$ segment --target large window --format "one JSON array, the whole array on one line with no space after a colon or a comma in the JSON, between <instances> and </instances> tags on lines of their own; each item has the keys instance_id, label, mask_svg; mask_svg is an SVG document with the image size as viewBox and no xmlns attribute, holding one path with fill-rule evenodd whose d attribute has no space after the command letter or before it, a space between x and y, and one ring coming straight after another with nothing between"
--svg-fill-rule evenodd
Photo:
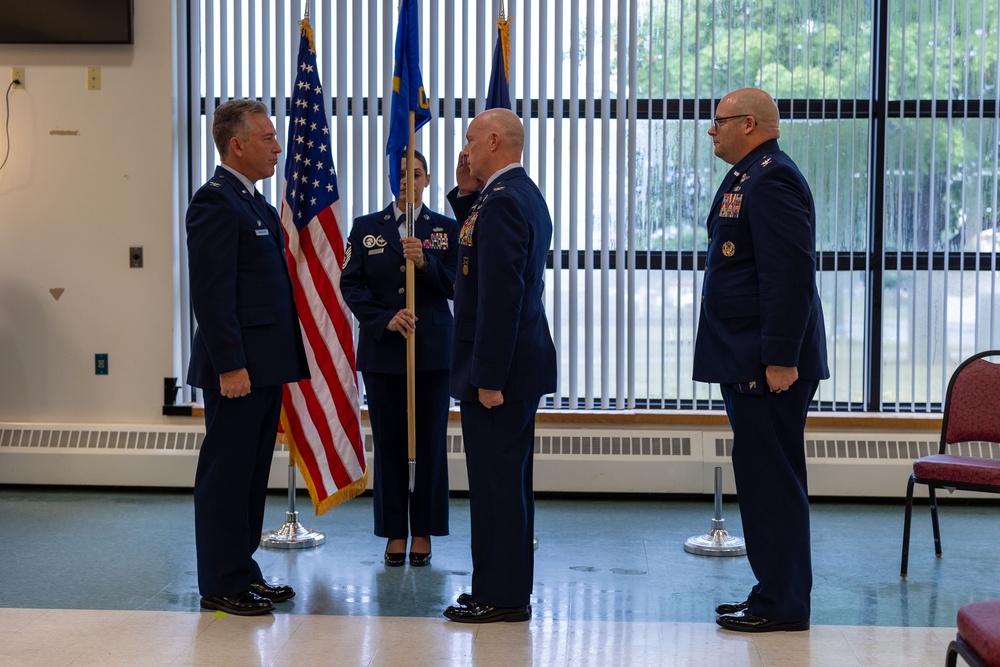
<instances>
[{"instance_id":1,"label":"large window","mask_svg":"<svg viewBox=\"0 0 1000 667\"><path fill-rule=\"evenodd\" d=\"M1000 138L998 4L990 0L776 0L523 0L504 3L512 25L511 96L526 126L525 166L546 195L555 226L546 297L561 368L555 407L597 409L722 407L717 388L691 381L708 205L726 166L713 156L706 132L717 100L735 87L760 86L776 96L782 116L781 146L796 159L810 183L817 203L819 287L825 309L832 378L819 386L818 410L927 411L938 410L948 376L961 359L976 351L1000 347L1000 291L995 272L1000 242L997 217ZM181 92L189 105L180 181L186 193L203 182L217 160L207 128L215 105L233 96L259 97L271 106L279 135L284 135L298 36L299 0L193 0L179 8ZM389 200L384 153L397 2L308 2L335 131L333 141L347 227L353 217L383 207ZM428 157L433 178L428 204L443 211L468 119L483 107L499 4L498 0L420 2L422 73L435 118L418 133L418 146ZM274 200L281 191L280 174L268 192Z\"/></svg>"}]
</instances>

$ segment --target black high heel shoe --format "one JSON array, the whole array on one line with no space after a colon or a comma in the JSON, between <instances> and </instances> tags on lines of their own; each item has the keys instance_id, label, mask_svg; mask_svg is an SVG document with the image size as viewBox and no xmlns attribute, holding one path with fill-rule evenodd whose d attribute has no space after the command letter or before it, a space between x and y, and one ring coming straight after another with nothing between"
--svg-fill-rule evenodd
<instances>
[{"instance_id":1,"label":"black high heel shoe","mask_svg":"<svg viewBox=\"0 0 1000 667\"><path fill-rule=\"evenodd\" d=\"M386 566L393 567L399 567L404 565L406 557L406 552L396 553L384 552L384 562Z\"/></svg>"},{"instance_id":2,"label":"black high heel shoe","mask_svg":"<svg viewBox=\"0 0 1000 667\"><path fill-rule=\"evenodd\" d=\"M409 561L411 566L418 567L422 567L427 565L430 563L432 556L431 552L424 553L412 552L409 553Z\"/></svg>"}]
</instances>

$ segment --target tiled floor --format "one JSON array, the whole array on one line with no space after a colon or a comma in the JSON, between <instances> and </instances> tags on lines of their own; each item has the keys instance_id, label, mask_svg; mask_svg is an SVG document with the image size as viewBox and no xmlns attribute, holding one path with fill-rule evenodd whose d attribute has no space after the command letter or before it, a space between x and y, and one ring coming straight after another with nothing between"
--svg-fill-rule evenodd
<instances>
[{"instance_id":1,"label":"tiled floor","mask_svg":"<svg viewBox=\"0 0 1000 667\"><path fill-rule=\"evenodd\" d=\"M385 542L371 534L371 498L357 498L317 519L302 497L302 524L325 532L327 544L307 550L260 550L265 576L292 584L299 594L270 617L241 618L198 611L190 493L0 487L0 665L502 665L532 665L921 666L942 665L958 607L969 601L1000 598L994 563L1000 547L997 505L944 502L941 512L945 558L934 559L927 506L916 508L909 580L898 578L902 504L814 503L813 511L814 586L812 628L809 632L748 635L723 631L714 624L713 604L743 597L751 581L746 558L697 557L682 551L683 540L709 530L712 511L711 501L539 499L537 509L536 582L530 623L471 626L447 622L439 612L470 584L468 506L465 498L452 499L452 535L434 540L434 560L428 569L385 568L379 559ZM286 497L278 493L269 499L268 527L277 528L284 519ZM740 535L738 509L728 502L723 510L730 532Z\"/></svg>"}]
</instances>

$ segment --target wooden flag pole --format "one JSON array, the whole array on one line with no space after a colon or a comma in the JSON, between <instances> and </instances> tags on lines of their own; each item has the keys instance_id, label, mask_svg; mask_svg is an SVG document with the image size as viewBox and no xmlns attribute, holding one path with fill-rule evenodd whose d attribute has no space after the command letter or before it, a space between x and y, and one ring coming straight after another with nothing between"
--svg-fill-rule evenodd
<instances>
[{"instance_id":1,"label":"wooden flag pole","mask_svg":"<svg viewBox=\"0 0 1000 667\"><path fill-rule=\"evenodd\" d=\"M406 338L407 386L407 420L409 491L413 491L415 482L416 444L415 416L415 331ZM415 157L414 153L415 127L415 112L411 110L409 114L409 138L406 155L406 184L407 188L406 205L406 235L414 238L414 177ZM415 315L415 262L411 259L406 259L405 284L406 308Z\"/></svg>"}]
</instances>

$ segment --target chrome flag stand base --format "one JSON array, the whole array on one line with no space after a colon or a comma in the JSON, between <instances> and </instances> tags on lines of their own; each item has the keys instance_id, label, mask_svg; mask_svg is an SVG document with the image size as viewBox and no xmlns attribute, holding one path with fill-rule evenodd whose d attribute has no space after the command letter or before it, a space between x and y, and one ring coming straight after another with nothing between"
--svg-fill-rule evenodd
<instances>
[{"instance_id":1,"label":"chrome flag stand base","mask_svg":"<svg viewBox=\"0 0 1000 667\"><path fill-rule=\"evenodd\" d=\"M746 556L746 546L742 538L729 535L724 526L725 522L721 515L722 494L721 467L715 467L715 516L708 534L689 538L684 545L684 550L695 555L714 556Z\"/></svg>"},{"instance_id":2,"label":"chrome flag stand base","mask_svg":"<svg viewBox=\"0 0 1000 667\"><path fill-rule=\"evenodd\" d=\"M289 463L289 508L286 512L285 523L278 529L264 532L261 537L261 546L266 548L289 549L307 548L321 546L325 541L325 534L319 531L312 531L302 526L297 520L298 514L295 508L295 463Z\"/></svg>"}]
</instances>

